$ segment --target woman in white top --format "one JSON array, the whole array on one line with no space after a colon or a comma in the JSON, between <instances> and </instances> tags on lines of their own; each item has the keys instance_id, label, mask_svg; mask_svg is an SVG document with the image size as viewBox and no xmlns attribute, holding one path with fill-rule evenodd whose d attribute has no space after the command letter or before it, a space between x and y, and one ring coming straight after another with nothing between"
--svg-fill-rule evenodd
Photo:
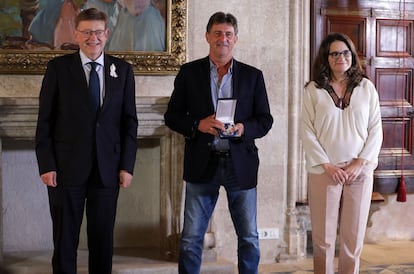
<instances>
[{"instance_id":1,"label":"woman in white top","mask_svg":"<svg viewBox=\"0 0 414 274\"><path fill-rule=\"evenodd\" d=\"M336 237L339 221L339 257L338 274L359 273L359 262L362 249L370 205L373 183L373 172L377 165L383 137L378 93L373 84L364 74L353 43L347 36L341 33L331 33L323 40L313 66L312 80L305 86L302 114L301 136L306 158L306 165L308 173L308 197L311 213L314 271L321 274L334 274L334 262Z\"/></svg>"}]
</instances>

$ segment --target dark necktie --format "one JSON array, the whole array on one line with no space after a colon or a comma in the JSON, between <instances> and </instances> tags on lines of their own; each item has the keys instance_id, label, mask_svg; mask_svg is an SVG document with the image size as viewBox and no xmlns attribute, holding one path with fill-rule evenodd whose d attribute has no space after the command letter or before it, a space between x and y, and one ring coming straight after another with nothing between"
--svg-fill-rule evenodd
<instances>
[{"instance_id":1,"label":"dark necktie","mask_svg":"<svg viewBox=\"0 0 414 274\"><path fill-rule=\"evenodd\" d=\"M98 110L100 106L100 85L99 78L98 74L96 70L98 63L94 62L90 62L91 68L90 72L89 85L89 91L90 91L93 104L94 111L98 111Z\"/></svg>"}]
</instances>

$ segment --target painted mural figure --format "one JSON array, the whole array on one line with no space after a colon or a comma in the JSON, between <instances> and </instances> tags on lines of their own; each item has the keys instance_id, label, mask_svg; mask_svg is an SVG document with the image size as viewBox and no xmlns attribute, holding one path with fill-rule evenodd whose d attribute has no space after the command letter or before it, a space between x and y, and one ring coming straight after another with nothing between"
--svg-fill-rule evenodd
<instances>
[{"instance_id":1,"label":"painted mural figure","mask_svg":"<svg viewBox=\"0 0 414 274\"><path fill-rule=\"evenodd\" d=\"M120 7L118 20L111 37L111 39L108 43L108 50L115 51L165 51L165 23L158 9L152 6L150 0L119 0ZM124 31L127 29L131 29L134 31Z\"/></svg>"},{"instance_id":2,"label":"painted mural figure","mask_svg":"<svg viewBox=\"0 0 414 274\"><path fill-rule=\"evenodd\" d=\"M28 31L30 36L30 40L34 42L46 45L53 49L64 49L63 45L67 45L67 49L73 48L77 48L73 35L75 18L80 10L78 4L72 0L48 0L43 8L39 9L28 27Z\"/></svg>"},{"instance_id":3,"label":"painted mural figure","mask_svg":"<svg viewBox=\"0 0 414 274\"><path fill-rule=\"evenodd\" d=\"M0 48L25 49L78 49L73 37L74 19L79 12L84 9L94 7L105 12L108 16L108 27L110 35L105 49L112 51L166 51L166 12L165 0L90 0L86 1L80 0L21 0L19 5L22 29L12 31L8 29L9 34L0 32ZM14 18L13 14L5 18L5 14L0 14L0 20Z\"/></svg>"}]
</instances>

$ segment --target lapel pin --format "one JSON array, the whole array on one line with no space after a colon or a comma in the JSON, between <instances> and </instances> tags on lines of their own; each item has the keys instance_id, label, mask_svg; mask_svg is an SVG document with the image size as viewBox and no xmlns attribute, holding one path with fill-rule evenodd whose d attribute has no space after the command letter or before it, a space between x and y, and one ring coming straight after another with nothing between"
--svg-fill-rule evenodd
<instances>
[{"instance_id":1,"label":"lapel pin","mask_svg":"<svg viewBox=\"0 0 414 274\"><path fill-rule=\"evenodd\" d=\"M115 78L119 77L118 76L116 72L116 66L113 64L111 64L110 69L110 76Z\"/></svg>"}]
</instances>

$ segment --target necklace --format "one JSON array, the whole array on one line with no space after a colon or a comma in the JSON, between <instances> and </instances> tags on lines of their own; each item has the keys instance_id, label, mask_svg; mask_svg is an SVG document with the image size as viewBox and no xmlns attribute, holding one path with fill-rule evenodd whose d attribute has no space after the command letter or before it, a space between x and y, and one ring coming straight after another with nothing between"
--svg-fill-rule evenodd
<instances>
[{"instance_id":1,"label":"necklace","mask_svg":"<svg viewBox=\"0 0 414 274\"><path fill-rule=\"evenodd\" d=\"M350 102L351 94L352 96L353 87L349 87L345 89L347 90L340 92L343 93L343 96L339 97L337 93L335 91L333 87L329 84L328 85L326 88L327 91L331 97L336 107L337 107L343 110L344 109L349 106Z\"/></svg>"}]
</instances>

